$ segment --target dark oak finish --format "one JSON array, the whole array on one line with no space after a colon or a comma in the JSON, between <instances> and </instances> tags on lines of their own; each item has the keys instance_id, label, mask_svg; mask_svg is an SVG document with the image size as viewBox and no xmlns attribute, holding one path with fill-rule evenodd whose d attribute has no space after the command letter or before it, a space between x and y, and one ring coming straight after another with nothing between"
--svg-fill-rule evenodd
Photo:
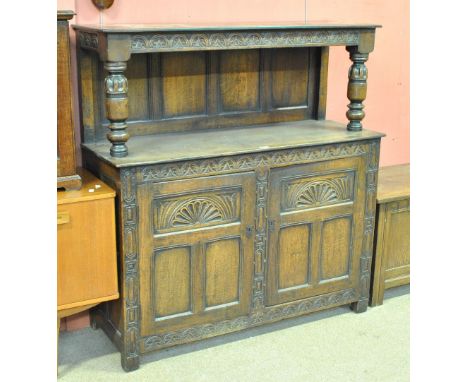
<instances>
[{"instance_id":1,"label":"dark oak finish","mask_svg":"<svg viewBox=\"0 0 468 382\"><path fill-rule=\"evenodd\" d=\"M371 295L371 306L381 305L383 303L384 293L386 289L410 283L410 165L403 165L384 167L380 169L377 198L377 220L375 236L375 243L373 273Z\"/></svg>"},{"instance_id":2,"label":"dark oak finish","mask_svg":"<svg viewBox=\"0 0 468 382\"><path fill-rule=\"evenodd\" d=\"M68 22L75 14L71 11L58 11L57 14L57 188L74 189L79 189L81 186L81 179L76 171L75 145L72 102L70 60L69 26Z\"/></svg>"},{"instance_id":3,"label":"dark oak finish","mask_svg":"<svg viewBox=\"0 0 468 382\"><path fill-rule=\"evenodd\" d=\"M359 54L368 54L372 49L375 26L295 26L228 26L220 27L124 26L102 27L76 26L79 50L80 95L85 166L117 189L120 284L121 298L117 301L99 305L92 316L93 324L101 326L121 351L123 369L138 369L141 354L175 345L203 339L348 303L357 312L364 312L368 305L379 150L381 134L366 130L348 131L345 125L325 120L329 45L345 45ZM353 78L350 87L356 110L362 106L362 78ZM111 152L106 137L107 127L111 128ZM124 144L120 136L128 133L132 137Z\"/></svg>"}]
</instances>

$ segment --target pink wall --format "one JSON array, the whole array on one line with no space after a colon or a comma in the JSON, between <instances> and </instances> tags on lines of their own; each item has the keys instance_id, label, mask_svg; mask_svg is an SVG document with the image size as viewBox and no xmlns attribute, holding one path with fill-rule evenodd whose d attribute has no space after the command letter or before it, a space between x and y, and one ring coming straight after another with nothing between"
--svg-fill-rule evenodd
<instances>
[{"instance_id":1,"label":"pink wall","mask_svg":"<svg viewBox=\"0 0 468 382\"><path fill-rule=\"evenodd\" d=\"M375 50L368 61L369 77L368 94L365 102L367 115L363 127L383 132L388 135L382 140L381 166L410 162L409 143L409 0L239 0L233 1L221 0L115 0L113 6L102 14L103 23L189 23L258 22L306 22L334 21L338 23L372 23L384 25L377 32ZM327 118L346 122L345 112L348 101L346 97L347 73L350 63L344 47L331 48ZM98 23L100 18L99 12L93 5L91 0L58 0L57 9L73 9L77 14L70 23L88 24ZM75 112L76 135L77 147L79 142L78 113ZM76 73L76 64L74 52L72 52L72 70ZM74 48L74 35L71 29L72 51ZM76 90L76 78L73 78L73 85ZM76 150L80 159L80 149ZM77 101L74 109L78 110Z\"/></svg>"}]
</instances>

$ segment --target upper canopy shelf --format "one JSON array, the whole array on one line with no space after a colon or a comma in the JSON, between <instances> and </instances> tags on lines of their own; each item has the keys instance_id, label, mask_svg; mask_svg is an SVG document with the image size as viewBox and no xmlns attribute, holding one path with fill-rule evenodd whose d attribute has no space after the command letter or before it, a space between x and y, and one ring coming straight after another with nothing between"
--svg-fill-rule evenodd
<instances>
[{"instance_id":1,"label":"upper canopy shelf","mask_svg":"<svg viewBox=\"0 0 468 382\"><path fill-rule=\"evenodd\" d=\"M126 24L104 25L73 25L74 29L78 32L79 43L82 48L100 51L102 59L107 59L106 52L115 44L129 53L142 53L193 50L211 50L298 47L342 45L351 46L358 46L369 43L373 38L375 31L381 25L369 24L354 24L350 25L330 23L312 24L276 24L263 25L249 24L198 25L166 24Z\"/></svg>"}]
</instances>

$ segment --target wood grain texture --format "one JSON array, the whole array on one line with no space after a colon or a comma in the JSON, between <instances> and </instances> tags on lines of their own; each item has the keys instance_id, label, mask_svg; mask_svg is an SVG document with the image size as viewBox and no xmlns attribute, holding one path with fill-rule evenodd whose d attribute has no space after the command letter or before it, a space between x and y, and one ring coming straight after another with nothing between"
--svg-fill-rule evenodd
<instances>
[{"instance_id":1,"label":"wood grain texture","mask_svg":"<svg viewBox=\"0 0 468 382\"><path fill-rule=\"evenodd\" d=\"M218 305L238 302L240 289L240 276L242 275L241 262L241 248L239 238L219 240L206 244L205 251L205 270L204 268L205 279L206 307L213 307Z\"/></svg>"},{"instance_id":2,"label":"wood grain texture","mask_svg":"<svg viewBox=\"0 0 468 382\"><path fill-rule=\"evenodd\" d=\"M260 84L260 50L247 50L245 51L222 51L219 55L219 103L221 112L251 111L255 111L259 109Z\"/></svg>"},{"instance_id":3,"label":"wood grain texture","mask_svg":"<svg viewBox=\"0 0 468 382\"><path fill-rule=\"evenodd\" d=\"M310 229L309 225L299 225L281 229L279 245L279 259L278 266L279 270L278 283L278 289L282 290L293 287L297 287L309 283L309 273L310 267L309 262L310 252L309 254L310 242Z\"/></svg>"},{"instance_id":4,"label":"wood grain texture","mask_svg":"<svg viewBox=\"0 0 468 382\"><path fill-rule=\"evenodd\" d=\"M177 53L165 54L161 56L162 95L163 103L163 113L164 117L186 116L198 114L205 114L207 106L206 99L207 95L206 80L207 63L205 53L196 52L194 53Z\"/></svg>"},{"instance_id":5,"label":"wood grain texture","mask_svg":"<svg viewBox=\"0 0 468 382\"><path fill-rule=\"evenodd\" d=\"M75 143L72 102L70 55L69 28L68 20L73 16L73 12L69 11L57 13L57 188L63 187L67 189L79 189L81 185L81 179L76 173Z\"/></svg>"},{"instance_id":6,"label":"wood grain texture","mask_svg":"<svg viewBox=\"0 0 468 382\"><path fill-rule=\"evenodd\" d=\"M85 141L83 156L87 165L118 188L121 285L122 299L97 308L94 320L114 341L120 350L123 369L137 369L143 353L267 323L331 307L350 303L356 312L364 311L368 301L380 134L368 131L347 132L345 125L319 119L325 116L328 45L345 45L362 55L372 51L375 26L366 29L330 27L187 28L116 27L100 28L78 27L78 40L82 50L96 52L103 61L127 61L133 53L141 56L139 63L128 71L130 81L136 78L134 108L144 119L129 121L129 155L124 158L113 158L103 137L107 122L101 118L94 126L94 141ZM359 111L359 85L353 82L351 89L356 104L350 109ZM84 73L91 79L94 72L90 61ZM119 84L121 73L114 71L113 84ZM355 56L357 71L361 57ZM98 81L102 74L98 66Z\"/></svg>"},{"instance_id":7,"label":"wood grain texture","mask_svg":"<svg viewBox=\"0 0 468 382\"><path fill-rule=\"evenodd\" d=\"M118 298L115 229L114 204L115 192L85 171L82 171L86 186L104 185L96 191L95 199L93 193L85 194L85 189L78 191L73 191L69 198L66 191L58 192L58 200L57 211L59 215L66 215L67 219L57 226L57 290L58 310L75 308L81 305L87 305Z\"/></svg>"},{"instance_id":8,"label":"wood grain texture","mask_svg":"<svg viewBox=\"0 0 468 382\"><path fill-rule=\"evenodd\" d=\"M384 293L386 289L410 283L410 200L409 165L383 167L379 176L377 213L378 219L375 240L371 299L370 305L375 306L383 303Z\"/></svg>"},{"instance_id":9,"label":"wood grain texture","mask_svg":"<svg viewBox=\"0 0 468 382\"><path fill-rule=\"evenodd\" d=\"M377 203L386 203L397 200L409 198L410 193L410 164L404 164L400 165L382 167L379 171L379 180L377 194Z\"/></svg>"},{"instance_id":10,"label":"wood grain texture","mask_svg":"<svg viewBox=\"0 0 468 382\"><path fill-rule=\"evenodd\" d=\"M154 318L159 319L174 315L191 311L191 284L192 280L191 271L192 268L191 263L192 259L190 247L178 247L180 248L164 249L156 251L154 256L151 279L152 283L152 302L154 306Z\"/></svg>"}]
</instances>

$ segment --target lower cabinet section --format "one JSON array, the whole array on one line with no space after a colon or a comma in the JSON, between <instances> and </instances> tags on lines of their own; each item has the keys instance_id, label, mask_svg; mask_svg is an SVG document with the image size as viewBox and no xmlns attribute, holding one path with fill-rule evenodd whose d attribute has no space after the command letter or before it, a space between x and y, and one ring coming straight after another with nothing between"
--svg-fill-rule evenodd
<instances>
[{"instance_id":1,"label":"lower cabinet section","mask_svg":"<svg viewBox=\"0 0 468 382\"><path fill-rule=\"evenodd\" d=\"M228 333L348 303L357 312L364 312L368 305L372 253L379 140L268 152L120 169L116 183L120 186L119 207L120 256L122 300L99 308L93 319L116 343L122 354L122 363L125 370L138 368L140 354L172 346ZM100 169L106 177L116 173L99 162Z\"/></svg>"},{"instance_id":2,"label":"lower cabinet section","mask_svg":"<svg viewBox=\"0 0 468 382\"><path fill-rule=\"evenodd\" d=\"M269 202L268 282L267 305L273 305L310 297L347 288L356 288L359 283L360 263L363 229L363 212L365 193L365 161L360 157L275 169L271 170L271 182Z\"/></svg>"},{"instance_id":3,"label":"lower cabinet section","mask_svg":"<svg viewBox=\"0 0 468 382\"><path fill-rule=\"evenodd\" d=\"M248 173L225 176L201 178L142 186L140 224L147 230L141 241L140 269L144 270L140 282L142 310L142 335L149 335L161 328L179 329L216 320L222 320L249 313L252 295L254 237L253 233L255 204L255 173Z\"/></svg>"}]
</instances>

